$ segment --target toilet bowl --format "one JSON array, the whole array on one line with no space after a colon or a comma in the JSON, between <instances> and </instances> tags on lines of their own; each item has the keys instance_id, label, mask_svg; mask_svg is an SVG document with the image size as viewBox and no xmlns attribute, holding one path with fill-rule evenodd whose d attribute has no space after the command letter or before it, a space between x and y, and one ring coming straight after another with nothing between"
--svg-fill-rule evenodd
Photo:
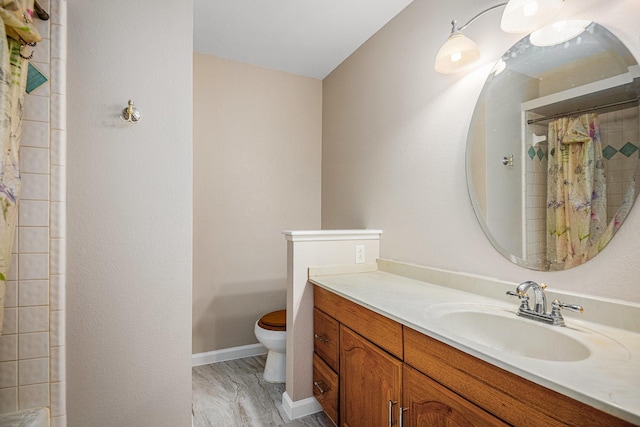
<instances>
[{"instance_id":1,"label":"toilet bowl","mask_svg":"<svg viewBox=\"0 0 640 427\"><path fill-rule=\"evenodd\" d=\"M286 378L286 371L285 367L286 357L286 310L279 310L265 315L256 322L254 330L257 339L268 351L264 372L264 377L265 381L273 383L284 383Z\"/></svg>"}]
</instances>

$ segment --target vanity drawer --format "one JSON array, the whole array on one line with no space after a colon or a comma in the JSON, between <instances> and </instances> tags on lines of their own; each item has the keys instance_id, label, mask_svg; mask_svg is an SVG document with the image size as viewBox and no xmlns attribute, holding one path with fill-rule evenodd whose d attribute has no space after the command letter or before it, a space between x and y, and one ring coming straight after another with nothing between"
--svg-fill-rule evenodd
<instances>
[{"instance_id":1,"label":"vanity drawer","mask_svg":"<svg viewBox=\"0 0 640 427\"><path fill-rule=\"evenodd\" d=\"M325 412L337 426L338 418L339 387L338 376L318 355L314 353L313 358L313 395L322 406Z\"/></svg>"},{"instance_id":2,"label":"vanity drawer","mask_svg":"<svg viewBox=\"0 0 640 427\"><path fill-rule=\"evenodd\" d=\"M339 323L335 320L318 309L314 307L314 351L337 373L339 369Z\"/></svg>"},{"instance_id":3,"label":"vanity drawer","mask_svg":"<svg viewBox=\"0 0 640 427\"><path fill-rule=\"evenodd\" d=\"M401 324L337 295L318 286L314 286L314 305L325 313L400 359L403 359L403 330Z\"/></svg>"}]
</instances>

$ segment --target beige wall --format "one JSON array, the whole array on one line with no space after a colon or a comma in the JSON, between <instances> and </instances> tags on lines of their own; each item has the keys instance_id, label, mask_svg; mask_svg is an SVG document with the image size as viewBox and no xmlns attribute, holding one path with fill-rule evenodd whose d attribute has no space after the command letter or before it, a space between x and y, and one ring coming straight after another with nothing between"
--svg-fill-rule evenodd
<instances>
[{"instance_id":1,"label":"beige wall","mask_svg":"<svg viewBox=\"0 0 640 427\"><path fill-rule=\"evenodd\" d=\"M68 199L67 219L67 379L68 425L100 427L126 426L151 427L191 427L192 141L192 0L159 3L154 0L127 1L123 0L98 1L70 0L68 8L68 56L67 101L68 157L67 167ZM133 126L117 118L129 99L134 100L142 115L140 123Z\"/></svg>"},{"instance_id":2,"label":"beige wall","mask_svg":"<svg viewBox=\"0 0 640 427\"><path fill-rule=\"evenodd\" d=\"M322 81L200 54L194 54L194 173L193 354L256 343L253 331L255 321L264 313L286 307L287 245L281 231L287 229L316 229L320 227L321 125Z\"/></svg>"},{"instance_id":3,"label":"beige wall","mask_svg":"<svg viewBox=\"0 0 640 427\"><path fill-rule=\"evenodd\" d=\"M453 270L487 275L513 281L528 279L546 282L548 287L640 302L640 263L640 206L635 206L621 230L602 253L585 265L563 272L535 272L515 266L494 250L480 228L470 204L465 177L465 148L467 131L475 103L493 62L522 36L502 33L499 28L500 13L496 10L480 18L464 32L481 47L486 62L473 72L453 75L439 75L432 69L435 54L448 35L453 16L463 22L479 11L494 4L491 0L460 0L444 3L425 0L416 0L323 80L323 175L322 224L324 228L379 228L384 231L380 244L382 257ZM565 3L565 15L597 20L620 38L636 56L640 59L640 31L637 25L640 8L638 0L619 0L612 2L586 1Z\"/></svg>"}]
</instances>

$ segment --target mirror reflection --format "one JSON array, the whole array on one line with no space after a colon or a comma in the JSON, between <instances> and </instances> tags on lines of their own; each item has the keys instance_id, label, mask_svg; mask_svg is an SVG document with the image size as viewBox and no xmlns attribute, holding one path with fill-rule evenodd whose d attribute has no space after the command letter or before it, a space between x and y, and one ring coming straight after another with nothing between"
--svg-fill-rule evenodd
<instances>
[{"instance_id":1,"label":"mirror reflection","mask_svg":"<svg viewBox=\"0 0 640 427\"><path fill-rule=\"evenodd\" d=\"M568 21L540 30L521 40L505 53L491 72L478 99L470 127L467 144L467 180L474 210L485 233L499 252L516 264L536 270L561 270L582 264L597 255L619 230L637 196L636 180L640 172L640 148L638 99L640 95L640 67L631 53L613 34L598 24L584 21Z\"/></svg>"}]
</instances>

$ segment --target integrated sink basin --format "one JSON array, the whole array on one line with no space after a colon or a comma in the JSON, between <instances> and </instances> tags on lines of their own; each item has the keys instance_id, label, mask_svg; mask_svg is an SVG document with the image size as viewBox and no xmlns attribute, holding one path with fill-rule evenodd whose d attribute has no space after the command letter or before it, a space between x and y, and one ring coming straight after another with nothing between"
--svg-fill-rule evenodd
<instances>
[{"instance_id":1,"label":"integrated sink basin","mask_svg":"<svg viewBox=\"0 0 640 427\"><path fill-rule=\"evenodd\" d=\"M547 325L519 317L513 310L508 310L501 307L451 304L441 304L427 309L427 315L435 320L439 329L458 338L511 355L555 362L573 362L586 359L591 356L591 350L578 339L570 335L565 327Z\"/></svg>"},{"instance_id":2,"label":"integrated sink basin","mask_svg":"<svg viewBox=\"0 0 640 427\"><path fill-rule=\"evenodd\" d=\"M457 336L480 345L511 354L524 357L551 361L566 362L584 360L591 355L589 348L576 339L563 332L561 327L540 324L519 318L513 313L494 311L464 309L455 311L447 311L438 316L441 328Z\"/></svg>"}]
</instances>

